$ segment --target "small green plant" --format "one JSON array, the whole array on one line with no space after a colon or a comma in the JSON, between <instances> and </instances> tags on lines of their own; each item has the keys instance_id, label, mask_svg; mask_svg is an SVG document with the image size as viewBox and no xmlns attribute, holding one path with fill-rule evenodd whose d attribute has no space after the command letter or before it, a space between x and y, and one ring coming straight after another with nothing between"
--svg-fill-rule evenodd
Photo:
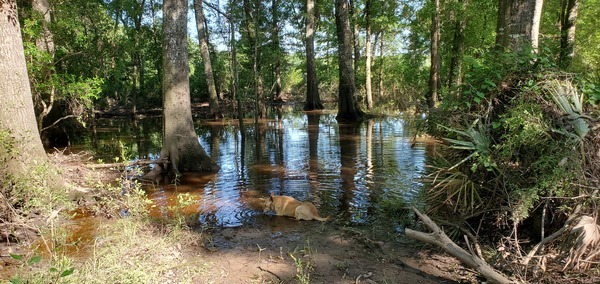
<instances>
[{"instance_id":1,"label":"small green plant","mask_svg":"<svg viewBox=\"0 0 600 284\"><path fill-rule=\"evenodd\" d=\"M311 246L310 239L307 239L304 248L300 249L296 249L293 253L289 253L290 256L294 261L295 266L297 271L296 276L300 283L306 284L311 283L311 274L315 268L315 264L313 258L316 253Z\"/></svg>"},{"instance_id":2,"label":"small green plant","mask_svg":"<svg viewBox=\"0 0 600 284\"><path fill-rule=\"evenodd\" d=\"M59 268L52 266L48 269L49 275L45 275L45 273L39 276L40 280L45 279L49 283L63 283L62 279L69 276L73 274L75 268L71 266L64 268L59 265ZM42 257L38 255L34 255L29 258L25 259L22 255L14 254L10 254L10 257L15 260L21 262L21 272L27 269L31 270L34 266L42 260ZM19 276L17 276L10 279L10 283L15 284L30 283L30 281Z\"/></svg>"},{"instance_id":3,"label":"small green plant","mask_svg":"<svg viewBox=\"0 0 600 284\"><path fill-rule=\"evenodd\" d=\"M176 204L173 206L169 206L168 209L172 214L172 219L176 228L185 228L190 223L190 219L194 216L192 216L186 212L186 208L188 208L198 202L195 196L194 196L189 193L179 193L176 198Z\"/></svg>"}]
</instances>

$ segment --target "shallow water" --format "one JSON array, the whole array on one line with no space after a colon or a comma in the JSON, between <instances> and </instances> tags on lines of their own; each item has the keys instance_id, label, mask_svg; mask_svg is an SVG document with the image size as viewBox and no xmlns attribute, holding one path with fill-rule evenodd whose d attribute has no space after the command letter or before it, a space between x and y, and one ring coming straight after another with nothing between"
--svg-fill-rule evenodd
<instances>
[{"instance_id":1,"label":"shallow water","mask_svg":"<svg viewBox=\"0 0 600 284\"><path fill-rule=\"evenodd\" d=\"M424 171L428 142L412 143L413 127L410 122L399 117L376 118L357 125L339 125L335 119L335 114L324 112L294 112L285 114L279 119L265 120L256 125L250 120L245 123L245 146L236 120L214 121L198 121L196 127L200 143L209 155L221 168L218 173L209 175L187 174L182 177L179 185L163 185L147 186L148 195L155 203L150 212L154 216L169 216L177 206L179 212L186 214L197 214L199 223L227 227L235 227L253 223L265 217L258 203L260 198L271 194L292 196L300 200L313 202L319 210L321 216L329 216L352 223L365 223L375 217L381 204L390 200L399 200L408 203L416 201L422 186L418 179ZM161 118L146 118L133 124L130 120L99 120L88 142L96 152L96 156L108 163L116 157L129 160L157 158L161 144Z\"/></svg>"}]
</instances>

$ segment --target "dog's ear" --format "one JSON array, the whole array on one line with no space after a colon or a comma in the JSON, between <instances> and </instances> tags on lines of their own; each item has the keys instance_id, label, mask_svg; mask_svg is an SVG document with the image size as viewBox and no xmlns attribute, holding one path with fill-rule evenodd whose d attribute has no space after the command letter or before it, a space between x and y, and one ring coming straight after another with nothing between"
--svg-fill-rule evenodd
<instances>
[{"instance_id":1,"label":"dog's ear","mask_svg":"<svg viewBox=\"0 0 600 284\"><path fill-rule=\"evenodd\" d=\"M274 193L271 193L270 198L269 196L270 201L273 201L273 197L275 196Z\"/></svg>"}]
</instances>

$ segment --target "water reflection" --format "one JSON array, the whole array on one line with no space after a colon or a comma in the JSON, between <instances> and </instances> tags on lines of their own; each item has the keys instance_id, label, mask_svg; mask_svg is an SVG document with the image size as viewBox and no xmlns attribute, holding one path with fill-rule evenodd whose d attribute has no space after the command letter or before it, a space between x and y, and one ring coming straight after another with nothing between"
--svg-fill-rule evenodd
<instances>
[{"instance_id":1,"label":"water reflection","mask_svg":"<svg viewBox=\"0 0 600 284\"><path fill-rule=\"evenodd\" d=\"M258 198L267 196L271 193L286 195L313 202L324 216L329 215L355 223L367 222L377 213L376 209L383 200L400 198L409 202L415 198L422 186L416 179L423 173L426 154L424 142L411 147L408 123L400 118L379 118L355 125L338 125L334 114L323 112L284 113L279 119L263 121L257 125L250 121L246 122L244 136L240 134L236 121L198 122L196 127L200 143L221 168L217 174L209 175L188 174L183 177L180 185L162 185L149 188L149 196L156 204L151 213L157 216L169 215L169 208L177 204L178 196L185 194L192 196L183 211L188 214L199 214L199 222L228 227L252 223L263 215L258 205ZM138 123L137 130L104 131L98 126L96 130L95 145L117 145L101 155L121 155L124 159L155 158L160 150L160 118L148 118ZM110 133L107 138L100 138L101 133Z\"/></svg>"}]
</instances>

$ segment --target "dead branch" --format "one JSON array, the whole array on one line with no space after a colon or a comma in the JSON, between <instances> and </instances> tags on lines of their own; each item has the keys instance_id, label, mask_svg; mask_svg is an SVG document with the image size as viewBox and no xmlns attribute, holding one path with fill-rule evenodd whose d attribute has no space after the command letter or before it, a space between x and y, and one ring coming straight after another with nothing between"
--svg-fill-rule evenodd
<instances>
[{"instance_id":1,"label":"dead branch","mask_svg":"<svg viewBox=\"0 0 600 284\"><path fill-rule=\"evenodd\" d=\"M557 231L544 239L534 246L532 250L528 254L521 262L523 265L527 265L529 262L535 255L545 244L549 243L560 236L565 232L571 229L573 225L573 221L578 217L581 210L581 204L578 204L573 211L569 216L565 222L562 228ZM597 196L599 190L595 190L589 197L592 198Z\"/></svg>"},{"instance_id":2,"label":"dead branch","mask_svg":"<svg viewBox=\"0 0 600 284\"><path fill-rule=\"evenodd\" d=\"M61 121L69 118L78 117L75 115L68 115L64 117L62 117L60 118L50 125L41 129L40 132L42 132L54 126L60 122Z\"/></svg>"},{"instance_id":3,"label":"dead branch","mask_svg":"<svg viewBox=\"0 0 600 284\"><path fill-rule=\"evenodd\" d=\"M115 163L101 164L90 164L86 165L87 167L92 169L107 168L116 168L128 166L145 165L157 164L161 163L165 163L165 161L157 160L136 160L138 161L128 162Z\"/></svg>"},{"instance_id":4,"label":"dead branch","mask_svg":"<svg viewBox=\"0 0 600 284\"><path fill-rule=\"evenodd\" d=\"M503 274L495 270L495 269L482 259L469 253L455 243L427 216L414 207L412 207L413 210L428 229L429 228L433 233L425 233L408 229L405 230L407 237L426 243L435 245L441 248L449 254L455 257L469 267L475 269L484 277L493 283L514 283L517 281L513 281Z\"/></svg>"}]
</instances>

